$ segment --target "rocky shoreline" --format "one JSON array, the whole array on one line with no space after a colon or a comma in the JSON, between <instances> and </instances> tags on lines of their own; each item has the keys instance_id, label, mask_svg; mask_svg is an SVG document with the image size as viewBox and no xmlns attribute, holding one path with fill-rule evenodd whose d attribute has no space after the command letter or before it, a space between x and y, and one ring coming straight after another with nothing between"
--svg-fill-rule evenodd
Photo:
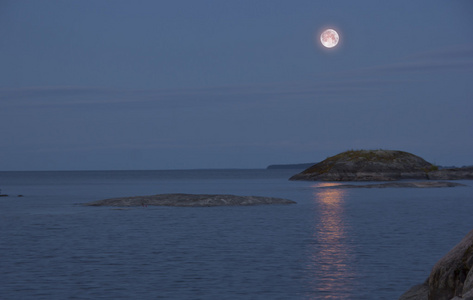
<instances>
[{"instance_id":1,"label":"rocky shoreline","mask_svg":"<svg viewBox=\"0 0 473 300\"><path fill-rule=\"evenodd\" d=\"M279 198L255 196L240 196L230 195L208 194L156 194L158 195L141 196L114 198L90 202L83 205L88 206L101 206L124 207L149 206L165 206L188 207L199 207L222 206L249 206L258 205L281 204L295 204L295 201Z\"/></svg>"}]
</instances>

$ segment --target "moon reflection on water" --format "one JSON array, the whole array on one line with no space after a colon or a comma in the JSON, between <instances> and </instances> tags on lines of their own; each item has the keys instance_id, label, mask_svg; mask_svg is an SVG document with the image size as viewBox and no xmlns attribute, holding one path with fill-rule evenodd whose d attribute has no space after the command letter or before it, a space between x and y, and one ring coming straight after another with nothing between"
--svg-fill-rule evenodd
<instances>
[{"instance_id":1,"label":"moon reflection on water","mask_svg":"<svg viewBox=\"0 0 473 300\"><path fill-rule=\"evenodd\" d=\"M310 257L311 265L309 267L314 273L314 279L311 283L311 291L317 295L317 299L342 299L338 297L334 297L333 293L343 294L343 299L350 299L352 284L355 275L352 266L353 257L347 231L347 225L344 220L344 203L346 196L346 191L334 188L319 188L321 187L333 185L329 183L321 183L315 186L314 199L319 214L318 226L314 228L314 246Z\"/></svg>"}]
</instances>

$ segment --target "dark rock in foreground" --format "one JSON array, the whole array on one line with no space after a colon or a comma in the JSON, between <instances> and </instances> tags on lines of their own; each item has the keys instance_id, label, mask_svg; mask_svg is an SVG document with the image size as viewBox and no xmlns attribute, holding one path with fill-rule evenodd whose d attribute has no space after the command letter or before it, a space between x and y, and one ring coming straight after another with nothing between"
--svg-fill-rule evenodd
<instances>
[{"instance_id":1,"label":"dark rock in foreground","mask_svg":"<svg viewBox=\"0 0 473 300\"><path fill-rule=\"evenodd\" d=\"M414 286L401 296L398 300L448 300L473 299L473 230L472 230L451 250L441 259L435 265L426 281L422 284Z\"/></svg>"},{"instance_id":2,"label":"dark rock in foreground","mask_svg":"<svg viewBox=\"0 0 473 300\"><path fill-rule=\"evenodd\" d=\"M157 194L159 195L141 196L115 198L96 201L84 204L87 206L112 206L119 207L142 206L167 206L190 207L228 206L247 206L254 205L277 204L295 204L296 202L289 200L280 198L253 196L246 196L203 194Z\"/></svg>"},{"instance_id":3,"label":"dark rock in foreground","mask_svg":"<svg viewBox=\"0 0 473 300\"><path fill-rule=\"evenodd\" d=\"M432 181L414 181L410 182L394 182L378 184L354 185L349 184L337 185L322 187L320 188L438 188L447 187L468 186L463 184L450 182Z\"/></svg>"},{"instance_id":4,"label":"dark rock in foreground","mask_svg":"<svg viewBox=\"0 0 473 300\"><path fill-rule=\"evenodd\" d=\"M291 177L290 180L327 181L390 181L407 179L426 180L432 179L439 180L473 179L473 167L463 168L445 169L439 170L438 167L413 154L401 151L389 150L359 150L357 151L347 151L328 158L323 161L318 163L298 174Z\"/></svg>"},{"instance_id":5,"label":"dark rock in foreground","mask_svg":"<svg viewBox=\"0 0 473 300\"><path fill-rule=\"evenodd\" d=\"M422 284L416 285L412 287L399 298L399 300L428 300L428 295L429 289L428 285L424 283L425 284Z\"/></svg>"}]
</instances>

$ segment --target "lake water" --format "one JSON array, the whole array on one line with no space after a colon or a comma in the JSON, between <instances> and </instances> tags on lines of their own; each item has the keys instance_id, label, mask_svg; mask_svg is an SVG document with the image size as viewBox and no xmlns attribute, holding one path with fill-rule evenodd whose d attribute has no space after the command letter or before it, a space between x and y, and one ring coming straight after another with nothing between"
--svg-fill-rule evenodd
<instances>
[{"instance_id":1,"label":"lake water","mask_svg":"<svg viewBox=\"0 0 473 300\"><path fill-rule=\"evenodd\" d=\"M473 228L473 195L471 187L420 189L405 188L367 189L329 189L320 187L331 183L287 181L295 170L194 170L190 171L112 171L68 172L0 172L0 189L11 197L0 197L0 299L396 299L411 286L425 281L434 263L457 243ZM106 198L174 192L183 193L216 193L281 197L297 201L295 205L190 208L168 207L143 207L121 210L104 207L84 207L82 203ZM470 185L473 181L458 181Z\"/></svg>"}]
</instances>

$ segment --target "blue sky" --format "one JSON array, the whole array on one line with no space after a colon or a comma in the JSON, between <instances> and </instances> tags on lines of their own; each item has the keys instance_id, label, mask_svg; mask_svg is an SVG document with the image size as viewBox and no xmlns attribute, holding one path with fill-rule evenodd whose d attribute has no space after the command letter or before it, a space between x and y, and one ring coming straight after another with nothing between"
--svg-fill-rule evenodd
<instances>
[{"instance_id":1,"label":"blue sky","mask_svg":"<svg viewBox=\"0 0 473 300\"><path fill-rule=\"evenodd\" d=\"M115 0L47 1L0 1L0 170L186 169L191 168L263 168L270 164L316 162L347 149L393 149L409 151L439 165L472 165L473 158L473 2L469 0L447 1L216 1L119 1ZM331 50L323 49L318 42L319 33L328 26L339 30L340 44Z\"/></svg>"}]
</instances>

